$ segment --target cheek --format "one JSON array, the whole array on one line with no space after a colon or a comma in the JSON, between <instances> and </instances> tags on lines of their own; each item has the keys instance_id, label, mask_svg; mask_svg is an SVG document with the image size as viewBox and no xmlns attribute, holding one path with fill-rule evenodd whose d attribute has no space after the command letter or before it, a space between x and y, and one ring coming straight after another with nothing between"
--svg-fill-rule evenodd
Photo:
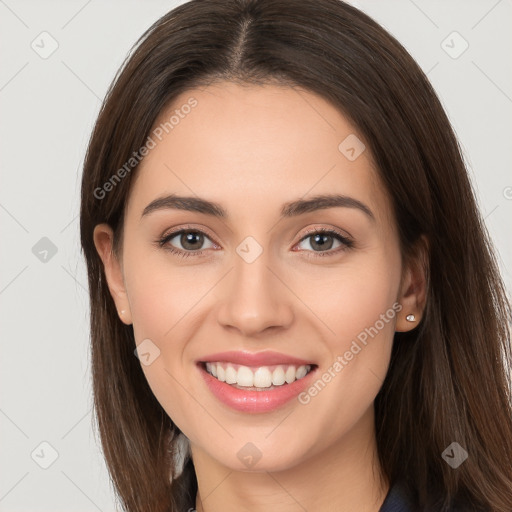
<instances>
[{"instance_id":1,"label":"cheek","mask_svg":"<svg viewBox=\"0 0 512 512\"><path fill-rule=\"evenodd\" d=\"M145 265L135 264L132 269L126 264L126 271L135 340L137 345L143 343L147 345L151 354L151 364L141 364L141 368L154 395L166 412L182 430L189 423L183 424L181 420L202 422L200 411L190 407L190 397L183 389L189 389L190 369L187 365L190 361L185 362L187 343L196 327L195 316L199 310L198 303L212 285L195 279L193 272L173 271L167 265L147 259Z\"/></svg>"},{"instance_id":2,"label":"cheek","mask_svg":"<svg viewBox=\"0 0 512 512\"><path fill-rule=\"evenodd\" d=\"M298 398L308 417L317 419L309 425L311 435L320 439L335 439L343 432L349 432L370 408L382 385L388 369L393 340L396 315L401 307L396 301L399 276L391 268L389 272L381 272L381 265L365 266L364 271L354 268L349 269L335 281L325 285L323 294L315 292L315 312L332 331L325 336L329 355L323 359L324 363L318 374L317 380Z\"/></svg>"},{"instance_id":3,"label":"cheek","mask_svg":"<svg viewBox=\"0 0 512 512\"><path fill-rule=\"evenodd\" d=\"M158 342L162 342L172 336L172 332L180 322L186 317L188 312L192 312L195 304L206 290L202 291L202 286L191 285L189 281L163 274L155 275L157 270L155 268L148 272L141 272L136 280L140 283L134 283L130 292L130 304L135 334L135 338L138 342L144 338L150 338Z\"/></svg>"},{"instance_id":4,"label":"cheek","mask_svg":"<svg viewBox=\"0 0 512 512\"><path fill-rule=\"evenodd\" d=\"M336 269L330 269L327 274L325 269L309 275L307 282L301 286L300 294L322 322L330 340L333 340L330 348L338 350L343 349L347 342L358 337L363 338L366 330L377 324L377 329L386 337L393 333L397 307L401 307L396 304L400 278L399 259L383 255L376 255L356 259Z\"/></svg>"},{"instance_id":5,"label":"cheek","mask_svg":"<svg viewBox=\"0 0 512 512\"><path fill-rule=\"evenodd\" d=\"M155 396L172 419L184 417L182 412L190 409L190 396L183 392L182 386L189 387L188 382L192 377L190 373L190 341L201 327L203 320L204 306L207 302L209 292L218 280L218 272L214 270L202 273L199 279L198 268L193 266L179 268L168 261L164 255L141 249L135 248L126 252L127 257L124 262L125 276L129 299L136 345L145 344L151 353L151 363L141 365L146 378Z\"/></svg>"},{"instance_id":6,"label":"cheek","mask_svg":"<svg viewBox=\"0 0 512 512\"><path fill-rule=\"evenodd\" d=\"M197 267L191 266L179 268L176 264L172 264L165 254L151 250L133 249L131 252L127 251L127 258L125 262L125 275L135 335L137 343L146 338L154 339L157 344L163 344L165 340L180 340L175 334L184 319L189 324L200 304L201 297L205 296L215 281L215 277L210 271L207 277L203 273L199 279Z\"/></svg>"},{"instance_id":7,"label":"cheek","mask_svg":"<svg viewBox=\"0 0 512 512\"><path fill-rule=\"evenodd\" d=\"M322 281L321 286L304 289L302 295L314 308L315 313L322 322L329 355L326 357L324 372L328 370L325 380L330 391L324 394L324 399L343 402L343 410L355 410L369 406L377 393L385 377L389 363L395 329L396 317L402 306L397 302L400 275L400 260L398 254L384 253L380 256L374 254L370 257L360 259L337 269L335 277ZM317 387L323 388L321 382Z\"/></svg>"}]
</instances>

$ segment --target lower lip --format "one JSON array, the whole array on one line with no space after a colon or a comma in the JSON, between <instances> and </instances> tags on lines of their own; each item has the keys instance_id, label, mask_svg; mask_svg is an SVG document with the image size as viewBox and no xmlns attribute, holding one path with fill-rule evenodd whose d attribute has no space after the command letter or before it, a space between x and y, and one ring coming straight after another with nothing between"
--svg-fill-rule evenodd
<instances>
[{"instance_id":1,"label":"lower lip","mask_svg":"<svg viewBox=\"0 0 512 512\"><path fill-rule=\"evenodd\" d=\"M315 366L306 376L289 384L284 384L267 391L260 391L239 389L220 381L208 373L200 363L198 367L210 391L224 404L236 410L247 413L258 413L269 412L282 406L300 394L310 383L316 370Z\"/></svg>"}]
</instances>

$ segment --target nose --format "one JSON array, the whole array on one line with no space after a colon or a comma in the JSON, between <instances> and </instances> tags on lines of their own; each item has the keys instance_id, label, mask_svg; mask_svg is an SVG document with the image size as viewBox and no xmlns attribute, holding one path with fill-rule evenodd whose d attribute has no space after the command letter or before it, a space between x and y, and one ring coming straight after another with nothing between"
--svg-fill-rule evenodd
<instances>
[{"instance_id":1,"label":"nose","mask_svg":"<svg viewBox=\"0 0 512 512\"><path fill-rule=\"evenodd\" d=\"M250 264L237 256L234 260L234 267L224 281L221 291L221 298L218 308L217 319L222 328L235 329L242 335L246 337L253 337L266 331L289 327L292 323L294 318L293 309L293 295L284 283L278 272L270 268L265 251L260 257Z\"/></svg>"}]
</instances>

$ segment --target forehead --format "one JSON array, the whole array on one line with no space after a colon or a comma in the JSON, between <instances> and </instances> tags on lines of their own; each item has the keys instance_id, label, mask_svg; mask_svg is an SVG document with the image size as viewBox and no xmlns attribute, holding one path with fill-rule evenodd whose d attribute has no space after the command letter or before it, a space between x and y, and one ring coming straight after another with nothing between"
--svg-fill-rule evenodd
<instances>
[{"instance_id":1,"label":"forehead","mask_svg":"<svg viewBox=\"0 0 512 512\"><path fill-rule=\"evenodd\" d=\"M129 203L142 211L148 202L165 193L178 193L203 197L237 207L238 214L254 212L254 208L269 207L274 200L277 207L288 200L306 196L336 192L349 195L374 204L377 216L388 208L384 190L377 175L369 149L364 149L362 137L354 126L331 104L319 96L307 91L278 85L252 86L223 82L200 89L195 89L182 93L160 114L149 135L155 144L138 168Z\"/></svg>"}]
</instances>

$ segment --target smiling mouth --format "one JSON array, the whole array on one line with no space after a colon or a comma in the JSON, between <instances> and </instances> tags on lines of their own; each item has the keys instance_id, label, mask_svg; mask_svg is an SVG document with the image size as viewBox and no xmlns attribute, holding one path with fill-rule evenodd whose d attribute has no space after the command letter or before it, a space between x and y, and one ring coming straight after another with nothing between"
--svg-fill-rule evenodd
<instances>
[{"instance_id":1,"label":"smiling mouth","mask_svg":"<svg viewBox=\"0 0 512 512\"><path fill-rule=\"evenodd\" d=\"M202 362L201 365L204 370L213 377L220 381L239 389L250 391L266 391L285 386L303 378L317 367L313 364L303 365L284 364L280 365L271 365L252 367L236 364L229 362Z\"/></svg>"}]
</instances>

